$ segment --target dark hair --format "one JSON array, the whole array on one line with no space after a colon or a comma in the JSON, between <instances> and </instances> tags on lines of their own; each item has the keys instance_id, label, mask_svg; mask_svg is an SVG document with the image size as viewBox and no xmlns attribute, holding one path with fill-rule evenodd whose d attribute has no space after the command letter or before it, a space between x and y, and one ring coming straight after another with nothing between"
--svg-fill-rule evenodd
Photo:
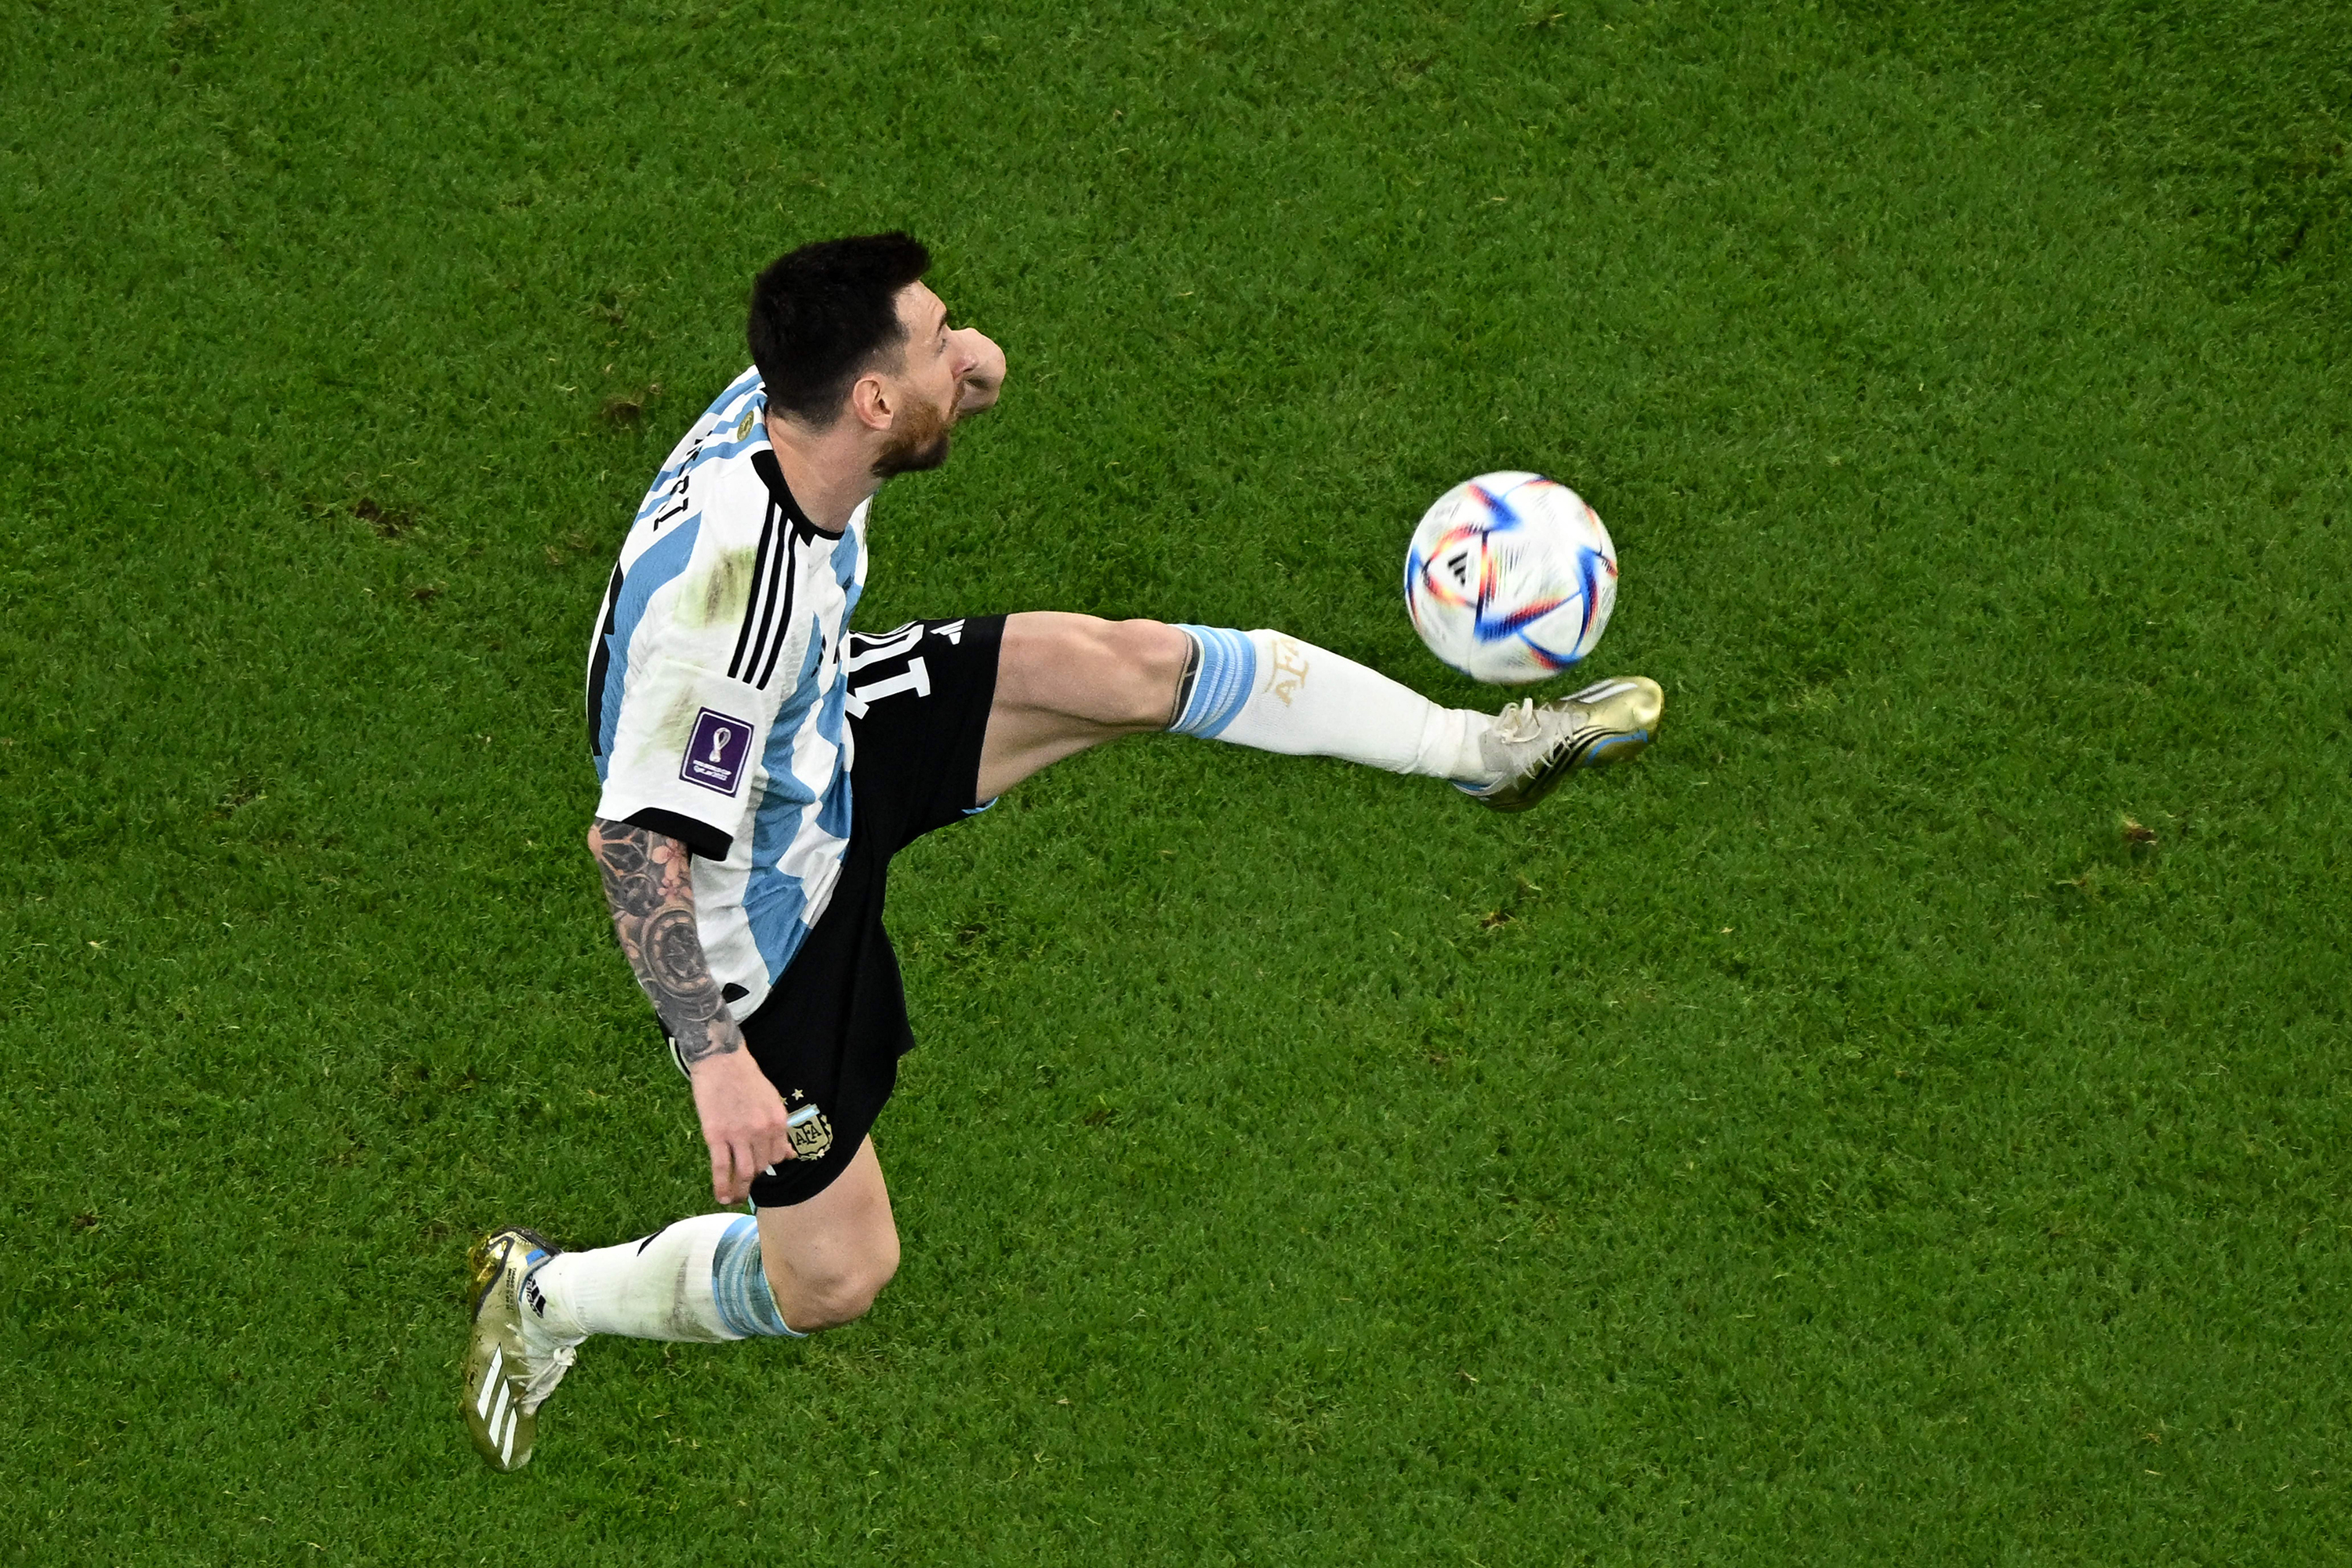
<instances>
[{"instance_id":1,"label":"dark hair","mask_svg":"<svg viewBox=\"0 0 2352 1568\"><path fill-rule=\"evenodd\" d=\"M820 428L832 425L851 385L886 350L903 347L907 335L896 314L896 295L929 269L929 249L903 231L814 242L782 256L759 275L751 294L747 334L752 356L763 380L770 405Z\"/></svg>"}]
</instances>

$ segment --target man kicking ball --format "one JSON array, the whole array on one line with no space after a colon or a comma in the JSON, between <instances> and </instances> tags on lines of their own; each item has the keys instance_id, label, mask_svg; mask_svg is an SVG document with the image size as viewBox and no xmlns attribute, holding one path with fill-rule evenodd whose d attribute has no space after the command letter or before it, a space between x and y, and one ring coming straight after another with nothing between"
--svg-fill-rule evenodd
<instances>
[{"instance_id":1,"label":"man kicking ball","mask_svg":"<svg viewBox=\"0 0 2352 1568\"><path fill-rule=\"evenodd\" d=\"M1041 613L910 623L887 634L846 630L866 579L869 501L887 478L944 463L956 421L994 405L1006 371L1002 351L976 330L950 328L919 243L896 233L811 244L779 259L756 280L748 331L754 363L700 417L658 472L622 549L590 650L586 714L602 793L590 835L621 944L693 1089L718 1203L754 1208L683 1219L647 1237L592 1251L562 1252L527 1228L499 1229L473 1249L475 1303L465 1408L475 1446L499 1471L530 1461L538 1413L592 1333L688 1342L802 1335L855 1321L896 1272L900 1247L871 1131L912 1041L898 969L881 919L889 859L914 838L971 816L1042 767L1119 736L1161 731L1296 755L1323 755L1448 782L1495 810L1524 810L1571 772L1633 756L1655 734L1664 694L1645 678L1615 679L1546 704L1515 703L1496 717L1439 707L1381 675L1286 634Z\"/></svg>"}]
</instances>

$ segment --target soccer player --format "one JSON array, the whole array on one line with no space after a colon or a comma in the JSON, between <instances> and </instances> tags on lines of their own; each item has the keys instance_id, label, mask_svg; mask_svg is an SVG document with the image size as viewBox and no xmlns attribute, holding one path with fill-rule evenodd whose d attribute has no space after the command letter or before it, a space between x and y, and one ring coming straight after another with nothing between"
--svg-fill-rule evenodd
<instances>
[{"instance_id":1,"label":"soccer player","mask_svg":"<svg viewBox=\"0 0 2352 1568\"><path fill-rule=\"evenodd\" d=\"M682 1219L642 1240L563 1253L527 1228L503 1228L478 1243L465 1407L474 1443L493 1469L529 1462L538 1413L590 1334L706 1342L807 1334L857 1319L897 1270L900 1247L871 1131L913 1040L882 910L890 858L918 837L971 816L1034 772L1120 736L1162 731L1296 755L1323 755L1446 782L1498 811L1529 807L1570 773L1634 755L1655 733L1664 697L1654 681L1618 678L1549 703L1516 702L1496 716L1445 709L1368 668L1290 635L1043 612L914 622L885 633L847 630L865 581L870 500L888 478L944 463L955 424L998 401L1005 357L977 330L951 327L919 242L896 233L815 243L783 256L756 279L748 322L753 364L702 414L660 469L623 545L590 649L585 708L601 796L589 834L620 942L692 1088L719 1205L753 1207Z\"/></svg>"}]
</instances>

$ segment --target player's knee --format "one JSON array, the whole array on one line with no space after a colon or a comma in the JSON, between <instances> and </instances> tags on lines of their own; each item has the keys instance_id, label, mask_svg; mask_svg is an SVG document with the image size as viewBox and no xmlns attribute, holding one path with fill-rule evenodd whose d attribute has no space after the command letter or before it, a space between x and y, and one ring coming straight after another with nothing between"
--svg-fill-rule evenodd
<instances>
[{"instance_id":1,"label":"player's knee","mask_svg":"<svg viewBox=\"0 0 2352 1568\"><path fill-rule=\"evenodd\" d=\"M778 1279L771 1269L770 1281L781 1315L793 1329L806 1332L843 1326L864 1315L897 1272L901 1252L894 1233L858 1256L827 1260L824 1267L794 1270L787 1279Z\"/></svg>"},{"instance_id":2,"label":"player's knee","mask_svg":"<svg viewBox=\"0 0 2352 1568\"><path fill-rule=\"evenodd\" d=\"M897 1270L894 1258L887 1267L872 1266L850 1269L814 1282L805 1311L811 1330L843 1326L865 1315Z\"/></svg>"}]
</instances>

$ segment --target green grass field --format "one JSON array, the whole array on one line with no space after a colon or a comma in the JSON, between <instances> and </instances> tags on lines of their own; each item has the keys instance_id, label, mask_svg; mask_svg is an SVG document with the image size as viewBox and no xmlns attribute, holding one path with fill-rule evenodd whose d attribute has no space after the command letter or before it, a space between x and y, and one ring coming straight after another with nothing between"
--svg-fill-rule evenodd
<instances>
[{"instance_id":1,"label":"green grass field","mask_svg":"<svg viewBox=\"0 0 2352 1568\"><path fill-rule=\"evenodd\" d=\"M2312 1563L2352 1558L2352 1214L2345 1177L2352 1062L2352 9L2338 0L2082 5L164 5L23 2L0 16L0 801L12 850L0 875L0 1561L14 1563ZM1008 348L1008 395L944 469L884 493L862 623L1036 606L1290 628L1459 701L1494 702L1422 652L1395 600L1403 539L1432 496L1482 468L1538 467L1590 496L1622 548L1624 591L1595 667L1665 682L1665 739L1644 761L1505 820L1424 784L1167 739L1087 755L901 859L892 909L922 1046L878 1131L908 1262L869 1320L804 1345L590 1344L519 1477L485 1472L456 1416L466 1246L498 1222L598 1245L711 1206L690 1107L612 941L582 837L594 795L578 697L591 617L635 499L680 427L740 368L749 276L804 238L902 225L932 240L950 303Z\"/></svg>"}]
</instances>

